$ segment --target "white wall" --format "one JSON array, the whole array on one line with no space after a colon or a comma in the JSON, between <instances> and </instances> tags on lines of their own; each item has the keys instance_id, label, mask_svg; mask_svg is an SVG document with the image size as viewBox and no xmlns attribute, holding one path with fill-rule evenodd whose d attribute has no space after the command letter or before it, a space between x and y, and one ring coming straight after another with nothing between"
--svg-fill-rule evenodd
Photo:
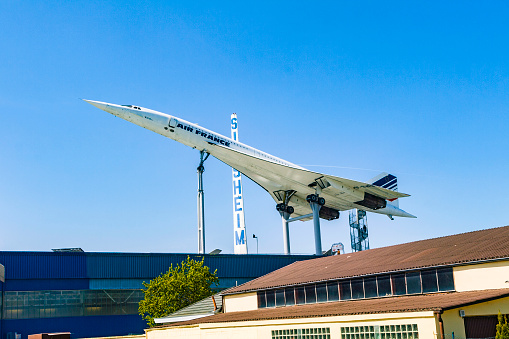
<instances>
[{"instance_id":1,"label":"white wall","mask_svg":"<svg viewBox=\"0 0 509 339\"><path fill-rule=\"evenodd\" d=\"M453 267L453 272L456 292L464 291L479 290L492 289L509 288L509 261L496 261L498 262Z\"/></svg>"},{"instance_id":2,"label":"white wall","mask_svg":"<svg viewBox=\"0 0 509 339\"><path fill-rule=\"evenodd\" d=\"M230 295L224 296L223 303L223 312L227 313L232 312L243 311L254 310L258 309L257 292L252 292L250 293L246 293L235 295Z\"/></svg>"}]
</instances>

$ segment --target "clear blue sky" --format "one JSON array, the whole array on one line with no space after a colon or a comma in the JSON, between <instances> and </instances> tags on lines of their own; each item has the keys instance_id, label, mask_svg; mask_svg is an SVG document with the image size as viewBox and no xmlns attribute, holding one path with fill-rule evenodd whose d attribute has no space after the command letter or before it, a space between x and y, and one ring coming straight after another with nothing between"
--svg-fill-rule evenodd
<instances>
[{"instance_id":1,"label":"clear blue sky","mask_svg":"<svg viewBox=\"0 0 509 339\"><path fill-rule=\"evenodd\" d=\"M170 113L228 136L230 113L239 113L240 141L310 169L357 180L366 180L385 170L398 175L400 191L413 195L400 201L401 207L419 218L389 220L386 216L368 215L371 248L486 228L508 225L509 117L509 4L505 1L274 2L148 1L133 2L101 1L3 1L0 6L0 250L47 250L65 247L82 247L85 251L197 252L196 203L198 152L154 133L114 117L77 99L82 98L125 104L135 104ZM212 157L206 162L206 249L233 253L231 170ZM261 253L282 253L282 225L273 200L258 186L244 178L246 221L251 254L255 246L251 234L257 234ZM348 213L342 213L340 220L322 223L323 248L341 240L349 251ZM292 252L314 253L312 222L291 224Z\"/></svg>"}]
</instances>

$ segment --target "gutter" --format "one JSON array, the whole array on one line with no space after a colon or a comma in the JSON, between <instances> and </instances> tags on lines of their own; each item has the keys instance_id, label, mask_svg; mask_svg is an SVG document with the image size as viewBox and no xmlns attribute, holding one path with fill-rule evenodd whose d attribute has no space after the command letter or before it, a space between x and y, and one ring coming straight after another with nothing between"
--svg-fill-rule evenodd
<instances>
[{"instance_id":1,"label":"gutter","mask_svg":"<svg viewBox=\"0 0 509 339\"><path fill-rule=\"evenodd\" d=\"M439 311L435 311L434 313L436 321L437 323L438 321L440 334L440 339L445 339L444 328L443 320L442 319L441 314L444 312L441 310Z\"/></svg>"}]
</instances>

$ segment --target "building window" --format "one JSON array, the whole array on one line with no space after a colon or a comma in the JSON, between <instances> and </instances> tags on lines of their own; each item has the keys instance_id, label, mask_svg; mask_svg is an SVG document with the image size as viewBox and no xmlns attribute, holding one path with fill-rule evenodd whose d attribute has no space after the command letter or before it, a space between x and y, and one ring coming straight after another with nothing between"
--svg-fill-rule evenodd
<instances>
[{"instance_id":1,"label":"building window","mask_svg":"<svg viewBox=\"0 0 509 339\"><path fill-rule=\"evenodd\" d=\"M327 287L328 301L337 301L339 300L339 296L338 283L334 281L335 282L329 282L327 283Z\"/></svg>"},{"instance_id":2,"label":"building window","mask_svg":"<svg viewBox=\"0 0 509 339\"><path fill-rule=\"evenodd\" d=\"M399 324L397 325L355 326L349 327L341 327L341 339L418 339L418 331L417 324Z\"/></svg>"},{"instance_id":3,"label":"building window","mask_svg":"<svg viewBox=\"0 0 509 339\"><path fill-rule=\"evenodd\" d=\"M274 307L275 305L275 291L273 290L269 290L267 291L266 292L266 307Z\"/></svg>"},{"instance_id":4,"label":"building window","mask_svg":"<svg viewBox=\"0 0 509 339\"><path fill-rule=\"evenodd\" d=\"M276 307L281 306L285 306L285 293L284 289L278 289L280 290L276 290Z\"/></svg>"},{"instance_id":5,"label":"building window","mask_svg":"<svg viewBox=\"0 0 509 339\"><path fill-rule=\"evenodd\" d=\"M295 329L271 330L272 339L330 339L330 327L324 328L315 328Z\"/></svg>"},{"instance_id":6,"label":"building window","mask_svg":"<svg viewBox=\"0 0 509 339\"><path fill-rule=\"evenodd\" d=\"M365 298L371 298L376 297L378 296L377 287L377 282L376 277L371 277L369 278L365 278L364 281L364 290Z\"/></svg>"},{"instance_id":7,"label":"building window","mask_svg":"<svg viewBox=\"0 0 509 339\"><path fill-rule=\"evenodd\" d=\"M258 307L261 308L265 308L267 307L266 300L266 296L265 291L261 291L257 293L258 301Z\"/></svg>"},{"instance_id":8,"label":"building window","mask_svg":"<svg viewBox=\"0 0 509 339\"><path fill-rule=\"evenodd\" d=\"M435 270L426 270L421 272L422 288L422 292L425 293L438 291L437 271Z\"/></svg>"},{"instance_id":9,"label":"building window","mask_svg":"<svg viewBox=\"0 0 509 339\"><path fill-rule=\"evenodd\" d=\"M41 318L60 317L127 314L138 314L138 304L144 297L142 290L52 290L50 291L9 291L5 293L3 319L20 319Z\"/></svg>"},{"instance_id":10,"label":"building window","mask_svg":"<svg viewBox=\"0 0 509 339\"><path fill-rule=\"evenodd\" d=\"M285 294L286 304L287 306L294 305L295 303L294 288L292 287L290 287L285 289Z\"/></svg>"},{"instance_id":11,"label":"building window","mask_svg":"<svg viewBox=\"0 0 509 339\"><path fill-rule=\"evenodd\" d=\"M447 267L449 268L443 268L437 269L438 285L439 291L450 291L454 290L454 286L453 271L451 267Z\"/></svg>"},{"instance_id":12,"label":"building window","mask_svg":"<svg viewBox=\"0 0 509 339\"><path fill-rule=\"evenodd\" d=\"M391 278L393 290L394 295L402 295L406 294L405 274L394 274L396 275L391 275Z\"/></svg>"},{"instance_id":13,"label":"building window","mask_svg":"<svg viewBox=\"0 0 509 339\"><path fill-rule=\"evenodd\" d=\"M305 300L304 287L297 287L295 288L296 304L304 304L305 302Z\"/></svg>"},{"instance_id":14,"label":"building window","mask_svg":"<svg viewBox=\"0 0 509 339\"><path fill-rule=\"evenodd\" d=\"M391 325L379 326L380 330L380 339L419 339L417 324L404 324L402 325Z\"/></svg>"},{"instance_id":15,"label":"building window","mask_svg":"<svg viewBox=\"0 0 509 339\"><path fill-rule=\"evenodd\" d=\"M324 283L320 284L317 284L316 287L316 292L317 302L325 302L328 300L327 297L327 285Z\"/></svg>"},{"instance_id":16,"label":"building window","mask_svg":"<svg viewBox=\"0 0 509 339\"><path fill-rule=\"evenodd\" d=\"M354 299L359 299L364 298L364 293L363 280L362 278L360 279L355 279L351 281L351 285L352 297Z\"/></svg>"},{"instance_id":17,"label":"building window","mask_svg":"<svg viewBox=\"0 0 509 339\"><path fill-rule=\"evenodd\" d=\"M392 294L390 276L386 275L382 276L378 276L377 278L378 294L379 297L391 296Z\"/></svg>"},{"instance_id":18,"label":"building window","mask_svg":"<svg viewBox=\"0 0 509 339\"><path fill-rule=\"evenodd\" d=\"M421 288L421 284L420 273L419 271L415 272L410 272L406 273L407 294L415 294L420 293L422 292Z\"/></svg>"},{"instance_id":19,"label":"building window","mask_svg":"<svg viewBox=\"0 0 509 339\"><path fill-rule=\"evenodd\" d=\"M341 300L348 300L352 298L350 280L346 280L348 281L343 281L339 283L340 291L340 296Z\"/></svg>"},{"instance_id":20,"label":"building window","mask_svg":"<svg viewBox=\"0 0 509 339\"><path fill-rule=\"evenodd\" d=\"M449 291L454 290L454 284L452 268L441 268L437 269L416 270L403 273L372 275L368 277L352 279L346 279L317 283L303 285L295 287L289 287L258 292L258 308L273 307L280 307L298 304L310 304L318 302L383 297L398 295L429 293L441 291Z\"/></svg>"},{"instance_id":21,"label":"building window","mask_svg":"<svg viewBox=\"0 0 509 339\"><path fill-rule=\"evenodd\" d=\"M313 284L311 285L309 285L305 286L305 293L306 297L305 299L307 304L314 303L316 303L317 299L316 296L315 285Z\"/></svg>"},{"instance_id":22,"label":"building window","mask_svg":"<svg viewBox=\"0 0 509 339\"><path fill-rule=\"evenodd\" d=\"M375 332L375 327L378 331L378 326L355 326L353 327L342 327L341 330L341 339L375 339L378 332Z\"/></svg>"}]
</instances>

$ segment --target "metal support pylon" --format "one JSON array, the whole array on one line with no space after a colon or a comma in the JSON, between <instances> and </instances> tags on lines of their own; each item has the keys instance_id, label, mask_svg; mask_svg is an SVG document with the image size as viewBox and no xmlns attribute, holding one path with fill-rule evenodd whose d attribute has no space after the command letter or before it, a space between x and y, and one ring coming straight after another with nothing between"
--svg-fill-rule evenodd
<instances>
[{"instance_id":1,"label":"metal support pylon","mask_svg":"<svg viewBox=\"0 0 509 339\"><path fill-rule=\"evenodd\" d=\"M197 169L198 177L198 192L197 203L198 225L198 254L205 254L205 229L204 206L203 176L204 168L203 164L210 154L203 149L200 153L200 163Z\"/></svg>"},{"instance_id":2,"label":"metal support pylon","mask_svg":"<svg viewBox=\"0 0 509 339\"><path fill-rule=\"evenodd\" d=\"M282 218L283 232L284 253L285 255L289 255L291 253L290 250L290 244L289 225L289 221L290 215L288 212L284 211L284 212L281 211L279 212Z\"/></svg>"},{"instance_id":3,"label":"metal support pylon","mask_svg":"<svg viewBox=\"0 0 509 339\"><path fill-rule=\"evenodd\" d=\"M317 202L310 202L310 206L313 213L314 236L315 238L315 255L322 255L321 231L320 228L319 212L322 206Z\"/></svg>"},{"instance_id":4,"label":"metal support pylon","mask_svg":"<svg viewBox=\"0 0 509 339\"><path fill-rule=\"evenodd\" d=\"M288 204L295 191L291 190L285 191L280 191L280 197L283 203L277 204L276 209L280 213L282 220L283 232L283 236L284 254L289 256L290 252L290 240L289 229L290 215L294 212L294 208Z\"/></svg>"},{"instance_id":5,"label":"metal support pylon","mask_svg":"<svg viewBox=\"0 0 509 339\"><path fill-rule=\"evenodd\" d=\"M325 203L325 199L319 196L321 189L318 185L315 189L316 194L308 195L306 199L310 205L312 211L313 219L314 230L315 242L315 255L322 255L322 244L321 239L320 220L319 213L321 208Z\"/></svg>"}]
</instances>

